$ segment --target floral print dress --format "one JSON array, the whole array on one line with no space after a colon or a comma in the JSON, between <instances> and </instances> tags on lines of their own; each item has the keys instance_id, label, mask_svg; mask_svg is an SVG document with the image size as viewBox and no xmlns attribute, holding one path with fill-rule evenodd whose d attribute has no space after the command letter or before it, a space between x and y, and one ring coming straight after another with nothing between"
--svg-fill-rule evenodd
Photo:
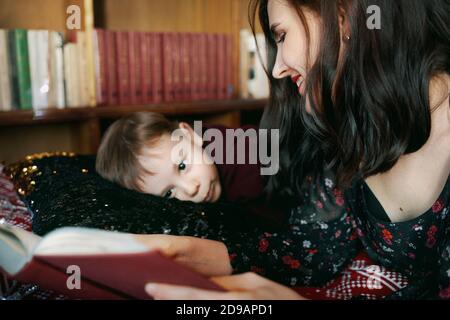
<instances>
[{"instance_id":1,"label":"floral print dress","mask_svg":"<svg viewBox=\"0 0 450 320\"><path fill-rule=\"evenodd\" d=\"M388 269L400 272L409 278L409 285L387 298L394 299L439 298L450 298L450 176L438 199L431 209L412 221L397 223L382 221L372 215L365 201L362 180L358 181L344 194L335 187L332 173L327 172L315 179L309 178L303 190L304 204L291 210L288 230L279 233L256 232L252 234L241 234L241 240L226 244L230 254L230 260L235 272L253 271L276 281L292 287L314 287L323 286L339 275L359 252L365 251L374 262Z\"/></svg>"}]
</instances>

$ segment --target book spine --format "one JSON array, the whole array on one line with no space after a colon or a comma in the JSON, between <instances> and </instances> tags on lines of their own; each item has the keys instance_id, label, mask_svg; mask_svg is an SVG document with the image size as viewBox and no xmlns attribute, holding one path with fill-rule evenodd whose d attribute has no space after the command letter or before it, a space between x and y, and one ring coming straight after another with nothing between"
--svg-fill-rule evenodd
<instances>
[{"instance_id":1,"label":"book spine","mask_svg":"<svg viewBox=\"0 0 450 320\"><path fill-rule=\"evenodd\" d=\"M179 33L177 37L178 43L177 47L178 47L177 51L178 55L178 65L179 63L178 72L179 77L178 94L178 101L186 101L187 97L186 93L185 86L184 76L187 71L186 69L185 71L184 58L184 47L185 45L184 40L186 33Z\"/></svg>"},{"instance_id":2,"label":"book spine","mask_svg":"<svg viewBox=\"0 0 450 320\"><path fill-rule=\"evenodd\" d=\"M215 100L217 91L217 58L216 35L212 34L208 34L207 38L208 60L207 64L208 68L208 100Z\"/></svg>"},{"instance_id":3,"label":"book spine","mask_svg":"<svg viewBox=\"0 0 450 320\"><path fill-rule=\"evenodd\" d=\"M82 107L89 106L89 88L88 75L86 53L87 52L86 45L86 33L83 31L78 31L77 34L78 61L79 71L78 75L79 79L78 83L80 90L80 101L78 106Z\"/></svg>"},{"instance_id":4,"label":"book spine","mask_svg":"<svg viewBox=\"0 0 450 320\"><path fill-rule=\"evenodd\" d=\"M226 70L227 65L226 56L226 39L224 34L217 35L217 61L218 59L217 68L218 79L217 88L217 98L220 100L224 100L227 98L226 89Z\"/></svg>"},{"instance_id":5,"label":"book spine","mask_svg":"<svg viewBox=\"0 0 450 320\"><path fill-rule=\"evenodd\" d=\"M135 48L135 32L127 32L128 42L128 57L129 79L129 102L132 106L137 104L137 94L136 71L136 64L137 64Z\"/></svg>"},{"instance_id":6,"label":"book spine","mask_svg":"<svg viewBox=\"0 0 450 320\"><path fill-rule=\"evenodd\" d=\"M9 59L8 40L8 34L7 30L0 30L0 67L1 65L0 74L0 111L11 111L12 109L11 84L10 71Z\"/></svg>"},{"instance_id":7,"label":"book spine","mask_svg":"<svg viewBox=\"0 0 450 320\"><path fill-rule=\"evenodd\" d=\"M77 47L75 43L67 43L64 47L64 62L65 68L64 70L66 95L66 105L69 107L77 107L79 104L79 87L77 86L78 78L78 66L76 62L77 56Z\"/></svg>"},{"instance_id":8,"label":"book spine","mask_svg":"<svg viewBox=\"0 0 450 320\"><path fill-rule=\"evenodd\" d=\"M163 63L163 80L164 82L163 87L164 97L164 101L169 102L173 102L175 98L174 93L173 67L173 58L172 35L171 33L163 33L162 37L163 47L163 55L162 59Z\"/></svg>"},{"instance_id":9,"label":"book spine","mask_svg":"<svg viewBox=\"0 0 450 320\"><path fill-rule=\"evenodd\" d=\"M143 93L142 88L143 90L142 75L144 71L143 61L141 51L141 47L140 43L141 37L140 38L141 33L139 32L134 32L134 41L135 63L134 67L135 71L135 75L136 91L135 89L136 95L136 104L143 104L144 102Z\"/></svg>"},{"instance_id":10,"label":"book spine","mask_svg":"<svg viewBox=\"0 0 450 320\"><path fill-rule=\"evenodd\" d=\"M171 41L172 41L172 48L173 70L173 75L174 97L174 101L180 101L183 99L181 71L181 33L173 33Z\"/></svg>"},{"instance_id":11,"label":"book spine","mask_svg":"<svg viewBox=\"0 0 450 320\"><path fill-rule=\"evenodd\" d=\"M231 35L227 35L225 39L226 41L226 63L225 67L226 79L225 87L226 85L226 95L227 99L231 99L234 95L235 89L233 84L234 82L234 76L235 78L234 69L235 71L233 60L233 36Z\"/></svg>"},{"instance_id":12,"label":"book spine","mask_svg":"<svg viewBox=\"0 0 450 320\"><path fill-rule=\"evenodd\" d=\"M204 100L208 99L208 76L207 72L208 68L207 63L208 63L207 58L207 35L203 33L202 33L199 38L200 58L200 86L199 84L200 99Z\"/></svg>"},{"instance_id":13,"label":"book spine","mask_svg":"<svg viewBox=\"0 0 450 320\"><path fill-rule=\"evenodd\" d=\"M32 101L32 108L37 110L37 105L36 105L39 101L38 70L37 70L39 62L38 60L37 45L38 40L37 39L37 32L39 31L33 30L28 30L27 33L28 49L28 53L30 72L31 87Z\"/></svg>"},{"instance_id":14,"label":"book spine","mask_svg":"<svg viewBox=\"0 0 450 320\"><path fill-rule=\"evenodd\" d=\"M50 32L49 35L49 101L48 103L50 107L55 107L60 109L65 107L64 77L64 68L63 45L63 37L61 33L55 32Z\"/></svg>"},{"instance_id":15,"label":"book spine","mask_svg":"<svg viewBox=\"0 0 450 320\"><path fill-rule=\"evenodd\" d=\"M117 69L117 56L116 33L108 30L105 30L105 50L107 67L108 71L107 90L107 105L112 106L118 105L119 101L118 82L117 78L118 74Z\"/></svg>"},{"instance_id":16,"label":"book spine","mask_svg":"<svg viewBox=\"0 0 450 320\"><path fill-rule=\"evenodd\" d=\"M189 45L188 52L189 58L190 80L190 96L192 101L196 101L199 100L198 94L197 89L198 91L198 73L199 75L198 68L198 38L197 34L189 34Z\"/></svg>"},{"instance_id":17,"label":"book spine","mask_svg":"<svg viewBox=\"0 0 450 320\"><path fill-rule=\"evenodd\" d=\"M106 35L105 30L99 29L95 29L93 33L94 59L95 68L96 88L97 105L102 106L107 105L108 85L107 81L108 77L107 61L105 37Z\"/></svg>"},{"instance_id":18,"label":"book spine","mask_svg":"<svg viewBox=\"0 0 450 320\"><path fill-rule=\"evenodd\" d=\"M27 35L28 37L29 59L32 91L32 107L36 110L46 108L48 108L49 74L49 55L48 57L49 46L48 31L29 30Z\"/></svg>"},{"instance_id":19,"label":"book spine","mask_svg":"<svg viewBox=\"0 0 450 320\"><path fill-rule=\"evenodd\" d=\"M141 84L142 104L148 104L152 103L153 99L151 84L151 72L150 47L150 38L148 33L140 33L139 38L140 52L142 64L141 80Z\"/></svg>"},{"instance_id":20,"label":"book spine","mask_svg":"<svg viewBox=\"0 0 450 320\"><path fill-rule=\"evenodd\" d=\"M31 83L28 50L27 31L22 29L11 30L10 39L12 64L13 68L12 72L13 84L13 88L17 105L22 110L32 110L32 102Z\"/></svg>"},{"instance_id":21,"label":"book spine","mask_svg":"<svg viewBox=\"0 0 450 320\"><path fill-rule=\"evenodd\" d=\"M250 34L248 30L243 29L240 33L240 94L241 98L246 99L250 98L249 88L248 84L249 80L250 67L249 54L249 42Z\"/></svg>"},{"instance_id":22,"label":"book spine","mask_svg":"<svg viewBox=\"0 0 450 320\"><path fill-rule=\"evenodd\" d=\"M190 59L191 59L190 50L191 44L192 46L191 39L191 34L185 32L182 37L182 49L181 53L182 61L182 70L181 75L182 73L183 93L183 101L192 101L191 89L192 83L192 73Z\"/></svg>"},{"instance_id":23,"label":"book spine","mask_svg":"<svg viewBox=\"0 0 450 320\"><path fill-rule=\"evenodd\" d=\"M129 58L128 48L129 44L128 33L126 32L117 32L116 35L117 61L118 62L117 69L117 78L119 86L119 105L128 105L131 103L130 90L130 81Z\"/></svg>"},{"instance_id":24,"label":"book spine","mask_svg":"<svg viewBox=\"0 0 450 320\"><path fill-rule=\"evenodd\" d=\"M153 94L155 103L161 103L164 99L164 54L163 37L163 33L154 33L153 36L153 45L152 45L154 52L154 56L152 66L152 81L154 84L154 90Z\"/></svg>"}]
</instances>

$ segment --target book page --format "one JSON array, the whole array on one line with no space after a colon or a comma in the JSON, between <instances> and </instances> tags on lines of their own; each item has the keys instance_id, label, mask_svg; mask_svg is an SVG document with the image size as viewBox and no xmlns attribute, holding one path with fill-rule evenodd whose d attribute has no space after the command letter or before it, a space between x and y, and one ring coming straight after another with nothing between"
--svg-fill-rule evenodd
<instances>
[{"instance_id":1,"label":"book page","mask_svg":"<svg viewBox=\"0 0 450 320\"><path fill-rule=\"evenodd\" d=\"M84 228L73 228L62 228L50 233L46 236L35 250L34 254L43 256L46 255L88 255L109 254L132 253L139 253L148 252L149 250L146 246L136 241L133 235L115 232L92 229Z\"/></svg>"},{"instance_id":2,"label":"book page","mask_svg":"<svg viewBox=\"0 0 450 320\"><path fill-rule=\"evenodd\" d=\"M0 224L0 268L4 269L8 273L12 275L18 272L31 258L32 252L42 239L38 236L25 230L6 224Z\"/></svg>"}]
</instances>

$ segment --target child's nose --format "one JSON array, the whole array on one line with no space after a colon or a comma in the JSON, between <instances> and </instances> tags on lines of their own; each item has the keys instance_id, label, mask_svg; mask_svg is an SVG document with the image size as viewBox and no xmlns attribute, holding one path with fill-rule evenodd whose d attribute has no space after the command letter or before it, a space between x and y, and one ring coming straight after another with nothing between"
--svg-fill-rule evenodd
<instances>
[{"instance_id":1,"label":"child's nose","mask_svg":"<svg viewBox=\"0 0 450 320\"><path fill-rule=\"evenodd\" d=\"M187 181L183 183L183 189L187 196L188 195L189 197L193 197L198 193L200 185L197 181Z\"/></svg>"}]
</instances>

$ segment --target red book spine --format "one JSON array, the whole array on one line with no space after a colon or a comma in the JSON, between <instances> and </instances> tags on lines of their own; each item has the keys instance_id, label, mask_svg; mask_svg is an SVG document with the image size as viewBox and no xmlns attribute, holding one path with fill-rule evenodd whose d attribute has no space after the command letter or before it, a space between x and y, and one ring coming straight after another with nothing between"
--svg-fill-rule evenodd
<instances>
[{"instance_id":1,"label":"red book spine","mask_svg":"<svg viewBox=\"0 0 450 320\"><path fill-rule=\"evenodd\" d=\"M226 38L226 65L225 69L226 77L225 76L226 82L225 84L226 88L226 95L228 99L229 99L233 98L234 92L234 79L233 56L233 36L231 35L227 35Z\"/></svg>"},{"instance_id":2,"label":"red book spine","mask_svg":"<svg viewBox=\"0 0 450 320\"><path fill-rule=\"evenodd\" d=\"M129 94L130 98L130 104L135 105L138 103L137 91L138 89L138 84L136 80L138 75L137 72L136 67L138 64L136 53L136 41L135 32L127 32L128 40L128 63L130 79L130 90Z\"/></svg>"},{"instance_id":3,"label":"red book spine","mask_svg":"<svg viewBox=\"0 0 450 320\"><path fill-rule=\"evenodd\" d=\"M185 44L184 40L187 34L185 33L179 33L178 36L178 50L179 56L178 54L179 62L179 76L178 97L179 97L178 101L187 101L187 93L185 87L185 75L188 71L187 69L186 71L185 60Z\"/></svg>"},{"instance_id":4,"label":"red book spine","mask_svg":"<svg viewBox=\"0 0 450 320\"><path fill-rule=\"evenodd\" d=\"M189 57L190 79L190 87L189 85L190 92L191 101L195 101L199 100L199 94L198 90L199 86L199 47L198 34L189 34L189 40L190 44L188 50Z\"/></svg>"},{"instance_id":5,"label":"red book spine","mask_svg":"<svg viewBox=\"0 0 450 320\"><path fill-rule=\"evenodd\" d=\"M106 51L106 34L105 30L99 29L95 29L97 41L98 51L99 73L97 74L98 78L96 80L99 87L97 91L97 105L102 106L106 105L108 102L108 74L107 59L108 59Z\"/></svg>"},{"instance_id":6,"label":"red book spine","mask_svg":"<svg viewBox=\"0 0 450 320\"><path fill-rule=\"evenodd\" d=\"M128 49L129 45L129 41L128 32L117 32L116 35L117 56L118 64L117 70L119 87L119 103L122 105L128 105L131 103L130 88L130 81L129 58L129 51Z\"/></svg>"},{"instance_id":7,"label":"red book spine","mask_svg":"<svg viewBox=\"0 0 450 320\"><path fill-rule=\"evenodd\" d=\"M190 49L192 42L192 35L188 33L184 33L182 36L181 51L182 64L181 75L182 77L183 101L192 101L191 89L192 83L192 73L190 61L191 57L190 53Z\"/></svg>"},{"instance_id":8,"label":"red book spine","mask_svg":"<svg viewBox=\"0 0 450 320\"><path fill-rule=\"evenodd\" d=\"M142 74L144 71L144 69L142 65L141 44L141 33L139 32L133 32L134 42L134 56L135 60L134 67L135 72L134 77L136 85L136 90L135 88L136 96L136 104L143 104L144 102L142 91Z\"/></svg>"},{"instance_id":9,"label":"red book spine","mask_svg":"<svg viewBox=\"0 0 450 320\"><path fill-rule=\"evenodd\" d=\"M165 82L166 80L165 73L166 75L165 59L165 50L164 33L155 33L151 35L151 61L152 79L153 103L159 103L165 100L166 94L166 86ZM171 93L168 89L167 94ZM169 53L166 57L170 57ZM169 72L168 75L172 75Z\"/></svg>"},{"instance_id":10,"label":"red book spine","mask_svg":"<svg viewBox=\"0 0 450 320\"><path fill-rule=\"evenodd\" d=\"M163 63L163 83L164 101L170 102L174 101L175 97L174 93L174 89L173 68L174 70L173 62L173 58L172 35L171 33L163 33L162 37L163 49L163 55L162 59Z\"/></svg>"},{"instance_id":11,"label":"red book spine","mask_svg":"<svg viewBox=\"0 0 450 320\"><path fill-rule=\"evenodd\" d=\"M181 101L183 98L182 86L181 69L181 34L177 33L173 33L171 38L172 44L173 71L174 97L175 101Z\"/></svg>"},{"instance_id":12,"label":"red book spine","mask_svg":"<svg viewBox=\"0 0 450 320\"><path fill-rule=\"evenodd\" d=\"M118 105L119 101L118 85L117 74L117 54L116 35L114 31L105 30L105 48L107 60L108 78L108 87L107 104L110 106L114 106Z\"/></svg>"},{"instance_id":13,"label":"red book spine","mask_svg":"<svg viewBox=\"0 0 450 320\"><path fill-rule=\"evenodd\" d=\"M208 94L208 98L206 99L212 100L216 99L217 85L217 54L216 56L217 49L216 45L217 41L216 40L216 36L212 34L208 34L207 39L208 60L207 64L208 68L208 84L207 88Z\"/></svg>"},{"instance_id":14,"label":"red book spine","mask_svg":"<svg viewBox=\"0 0 450 320\"><path fill-rule=\"evenodd\" d=\"M151 81L151 72L150 49L149 51L150 46L150 42L148 33L139 33L138 35L139 39L138 44L139 42L139 48L141 63L142 64L137 66L142 68L142 72L140 73L141 79L140 78L141 88L141 102L144 104L148 104L152 103L153 97L152 98Z\"/></svg>"},{"instance_id":15,"label":"red book spine","mask_svg":"<svg viewBox=\"0 0 450 320\"><path fill-rule=\"evenodd\" d=\"M204 100L208 99L208 76L207 72L208 68L207 63L208 63L207 58L207 35L205 34L201 34L199 39L200 43L199 47L200 49L200 86L199 84L200 97L203 101Z\"/></svg>"},{"instance_id":16,"label":"red book spine","mask_svg":"<svg viewBox=\"0 0 450 320\"><path fill-rule=\"evenodd\" d=\"M226 72L225 70L227 66L227 62L225 58L226 56L226 39L224 34L217 35L217 49L218 47L217 53L218 65L217 63L218 82L217 89L218 87L217 97L219 100L223 100L227 98L226 91Z\"/></svg>"}]
</instances>

